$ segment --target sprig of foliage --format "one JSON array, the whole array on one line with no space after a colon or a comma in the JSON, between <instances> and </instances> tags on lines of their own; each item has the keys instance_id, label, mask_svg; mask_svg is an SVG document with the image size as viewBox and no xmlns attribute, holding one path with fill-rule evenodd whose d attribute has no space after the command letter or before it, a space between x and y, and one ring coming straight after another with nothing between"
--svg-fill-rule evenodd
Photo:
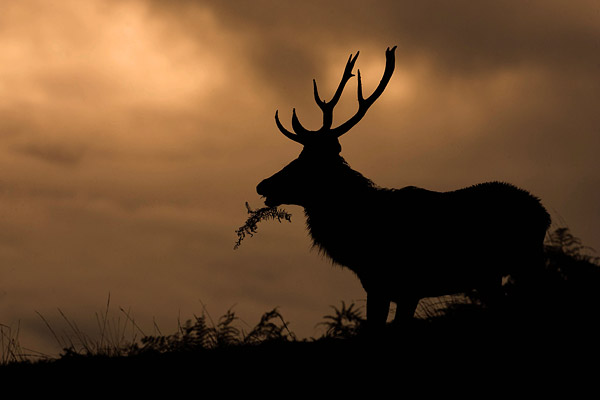
<instances>
[{"instance_id":1,"label":"sprig of foliage","mask_svg":"<svg viewBox=\"0 0 600 400\"><path fill-rule=\"evenodd\" d=\"M288 329L288 324L276 308L268 312L264 313L260 321L249 333L244 336L243 342L246 344L253 344L271 341L280 341L297 340L296 335Z\"/></svg>"},{"instance_id":2,"label":"sprig of foliage","mask_svg":"<svg viewBox=\"0 0 600 400\"><path fill-rule=\"evenodd\" d=\"M272 219L280 222L284 220L291 222L291 214L282 209L278 209L277 207L265 207L253 210L246 201L245 205L247 209L249 216L244 225L237 229L236 232L238 238L233 248L236 249L240 246L243 239L247 236L253 236L257 231L257 225L259 221Z\"/></svg>"},{"instance_id":3,"label":"sprig of foliage","mask_svg":"<svg viewBox=\"0 0 600 400\"><path fill-rule=\"evenodd\" d=\"M349 338L357 335L360 331L361 327L365 320L362 316L361 311L356 308L354 303L351 303L348 307L343 300L341 310L334 306L330 306L334 311L335 315L327 315L323 317L326 321L318 324L320 325L324 325L328 328L324 336L332 338Z\"/></svg>"},{"instance_id":4,"label":"sprig of foliage","mask_svg":"<svg viewBox=\"0 0 600 400\"><path fill-rule=\"evenodd\" d=\"M581 239L573 235L567 227L562 227L557 229L549 235L546 245L546 251L549 253L561 253L574 259L583 261L598 265L600 262L600 257L594 255L595 251L593 248L583 245Z\"/></svg>"},{"instance_id":5,"label":"sprig of foliage","mask_svg":"<svg viewBox=\"0 0 600 400\"><path fill-rule=\"evenodd\" d=\"M221 316L215 325L209 315L205 313L193 320L186 321L175 334L164 336L149 336L141 339L143 345L139 352L152 351L161 353L172 352L180 352L215 349L243 345L253 345L273 341L291 341L296 340L295 334L289 330L286 322L277 310L273 310L262 315L260 322L247 334L233 325L239 319L231 309L225 315Z\"/></svg>"},{"instance_id":6,"label":"sprig of foliage","mask_svg":"<svg viewBox=\"0 0 600 400\"><path fill-rule=\"evenodd\" d=\"M234 345L239 343L239 330L232 325L237 318L232 310L228 310L226 314L220 317L216 325L211 321L210 316L204 313L200 316L195 316L193 320L189 320L179 327L178 332L172 335L160 336L148 336L141 339L143 346L141 351L174 352L191 351L201 349L208 349L220 347L228 345Z\"/></svg>"}]
</instances>

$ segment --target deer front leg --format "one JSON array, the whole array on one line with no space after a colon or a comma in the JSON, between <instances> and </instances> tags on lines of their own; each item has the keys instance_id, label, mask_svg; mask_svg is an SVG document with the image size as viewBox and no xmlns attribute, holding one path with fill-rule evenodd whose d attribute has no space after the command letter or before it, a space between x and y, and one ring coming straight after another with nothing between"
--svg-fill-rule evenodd
<instances>
[{"instance_id":1,"label":"deer front leg","mask_svg":"<svg viewBox=\"0 0 600 400\"><path fill-rule=\"evenodd\" d=\"M367 325L370 331L378 330L382 329L386 324L390 306L390 300L385 296L375 293L367 293Z\"/></svg>"}]
</instances>

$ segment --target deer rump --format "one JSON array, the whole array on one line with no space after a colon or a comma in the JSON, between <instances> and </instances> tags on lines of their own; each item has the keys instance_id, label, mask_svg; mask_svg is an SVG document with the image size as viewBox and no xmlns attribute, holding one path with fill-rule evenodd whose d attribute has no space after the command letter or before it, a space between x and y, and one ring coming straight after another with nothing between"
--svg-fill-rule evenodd
<instances>
[{"instance_id":1,"label":"deer rump","mask_svg":"<svg viewBox=\"0 0 600 400\"><path fill-rule=\"evenodd\" d=\"M307 210L307 224L315 245L335 262L355 272L367 292L375 291L392 300L429 297L500 286L502 278L508 275L515 276L539 265L543 260L543 240L550 221L547 213L538 199L527 192L507 183L490 182L450 192L438 192L412 187L400 189L386 189L372 188L371 193L338 204L334 207L319 211Z\"/></svg>"}]
</instances>

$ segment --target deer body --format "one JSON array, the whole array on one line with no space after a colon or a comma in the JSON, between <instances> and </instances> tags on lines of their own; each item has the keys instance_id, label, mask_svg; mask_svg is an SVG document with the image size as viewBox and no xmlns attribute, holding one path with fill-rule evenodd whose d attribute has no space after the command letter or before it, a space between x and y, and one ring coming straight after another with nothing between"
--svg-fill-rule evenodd
<instances>
[{"instance_id":1,"label":"deer body","mask_svg":"<svg viewBox=\"0 0 600 400\"><path fill-rule=\"evenodd\" d=\"M265 197L266 205L295 204L303 207L307 218L307 226L315 245L334 262L350 269L358 276L367 294L367 316L369 323L384 324L391 301L397 304L396 320L411 317L420 298L470 291L474 289L484 292L498 291L501 287L502 278L542 262L544 237L550 222L549 216L537 198L525 191L506 183L494 182L481 184L450 192L437 192L410 186L400 189L382 189L349 166L339 154L342 149L337 138L357 122L383 90L393 71L393 52L395 48L386 52L386 71L379 86L371 97L363 99L359 76L359 119L355 118L335 129L331 129L332 111L351 72L356 57L349 59L342 81L332 101L328 104L320 100L315 82L315 99L324 112L324 124L320 131L312 132L301 127L294 111L292 122L296 133L292 134L283 128L276 114L277 126L287 137L304 145L301 155L280 171L257 186L257 192Z\"/></svg>"}]
</instances>

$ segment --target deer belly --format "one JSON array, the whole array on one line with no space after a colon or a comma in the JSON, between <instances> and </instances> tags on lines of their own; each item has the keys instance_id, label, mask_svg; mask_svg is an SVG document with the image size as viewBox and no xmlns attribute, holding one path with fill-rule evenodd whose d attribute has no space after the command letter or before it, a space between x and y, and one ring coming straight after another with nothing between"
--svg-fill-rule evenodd
<instances>
[{"instance_id":1,"label":"deer belly","mask_svg":"<svg viewBox=\"0 0 600 400\"><path fill-rule=\"evenodd\" d=\"M374 290L383 293L391 299L404 299L408 297L425 298L467 292L493 282L501 283L501 276L492 269L486 269L485 265L475 264L466 260L463 264L435 263L415 263L411 265L393 265L389 263L381 263L362 268L358 266L348 268L356 272L363 286L367 292Z\"/></svg>"}]
</instances>

